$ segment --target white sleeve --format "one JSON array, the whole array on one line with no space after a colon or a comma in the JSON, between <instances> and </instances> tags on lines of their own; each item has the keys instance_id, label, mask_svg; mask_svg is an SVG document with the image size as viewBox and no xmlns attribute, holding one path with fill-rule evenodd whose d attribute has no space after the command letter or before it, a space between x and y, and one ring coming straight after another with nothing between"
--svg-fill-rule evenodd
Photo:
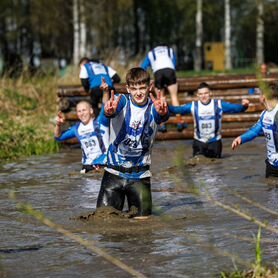
<instances>
[{"instance_id":1,"label":"white sleeve","mask_svg":"<svg viewBox=\"0 0 278 278\"><path fill-rule=\"evenodd\" d=\"M86 67L83 65L82 64L80 71L79 78L82 79L87 79L89 77L87 71Z\"/></svg>"},{"instance_id":2,"label":"white sleeve","mask_svg":"<svg viewBox=\"0 0 278 278\"><path fill-rule=\"evenodd\" d=\"M116 73L116 71L110 67L108 66L107 65L109 77L112 78Z\"/></svg>"}]
</instances>

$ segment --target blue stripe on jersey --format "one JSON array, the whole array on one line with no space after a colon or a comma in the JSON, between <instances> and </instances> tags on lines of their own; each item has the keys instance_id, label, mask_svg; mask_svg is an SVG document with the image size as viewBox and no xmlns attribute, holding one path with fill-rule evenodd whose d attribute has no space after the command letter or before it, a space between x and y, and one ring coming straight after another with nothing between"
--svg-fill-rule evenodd
<instances>
[{"instance_id":1,"label":"blue stripe on jersey","mask_svg":"<svg viewBox=\"0 0 278 278\"><path fill-rule=\"evenodd\" d=\"M219 113L220 111L218 112L219 107L218 106L218 100L215 99L214 102L214 107L215 123L215 134L214 136L216 137L219 130L220 125L219 120L220 122L220 117Z\"/></svg>"},{"instance_id":2,"label":"blue stripe on jersey","mask_svg":"<svg viewBox=\"0 0 278 278\"><path fill-rule=\"evenodd\" d=\"M199 124L198 109L198 101L197 101L193 104L195 104L194 107L194 115L196 123L196 129L197 137L200 138L200 133Z\"/></svg>"},{"instance_id":3,"label":"blue stripe on jersey","mask_svg":"<svg viewBox=\"0 0 278 278\"><path fill-rule=\"evenodd\" d=\"M95 134L98 140L102 153L105 153L106 150L103 140L101 133L101 131L97 120L94 120L93 124L94 126Z\"/></svg>"},{"instance_id":4,"label":"blue stripe on jersey","mask_svg":"<svg viewBox=\"0 0 278 278\"><path fill-rule=\"evenodd\" d=\"M154 50L153 48L152 53L154 61L156 60L156 55Z\"/></svg>"},{"instance_id":5,"label":"blue stripe on jersey","mask_svg":"<svg viewBox=\"0 0 278 278\"><path fill-rule=\"evenodd\" d=\"M277 127L278 119L278 111L275 115L273 125L273 133L274 139L275 149L276 153L278 149L278 125Z\"/></svg>"}]
</instances>

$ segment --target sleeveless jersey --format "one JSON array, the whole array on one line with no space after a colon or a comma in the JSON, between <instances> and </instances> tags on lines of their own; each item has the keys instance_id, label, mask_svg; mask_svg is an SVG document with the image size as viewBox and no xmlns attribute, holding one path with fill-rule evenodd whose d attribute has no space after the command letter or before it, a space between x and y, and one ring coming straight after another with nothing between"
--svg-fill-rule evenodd
<instances>
[{"instance_id":1,"label":"sleeveless jersey","mask_svg":"<svg viewBox=\"0 0 278 278\"><path fill-rule=\"evenodd\" d=\"M264 134L266 141L267 152L267 156L269 163L273 165L274 167L278 167L278 112L278 105L276 105L276 106L273 110L269 111L267 111L267 110L263 112L260 118L260 120Z\"/></svg>"},{"instance_id":2,"label":"sleeveless jersey","mask_svg":"<svg viewBox=\"0 0 278 278\"><path fill-rule=\"evenodd\" d=\"M212 99L208 104L202 104L201 101L193 101L191 107L191 112L193 116L194 122L194 139L198 140L205 143L208 143L220 140L221 138L221 129L222 115L223 113L221 104L221 100Z\"/></svg>"},{"instance_id":3,"label":"sleeveless jersey","mask_svg":"<svg viewBox=\"0 0 278 278\"><path fill-rule=\"evenodd\" d=\"M168 68L175 69L174 56L173 49L166 46L159 46L148 52L148 58L150 62L153 72L155 72L161 69Z\"/></svg>"},{"instance_id":4,"label":"sleeveless jersey","mask_svg":"<svg viewBox=\"0 0 278 278\"><path fill-rule=\"evenodd\" d=\"M90 89L98 87L102 84L102 78L104 78L109 87L113 87L113 83L112 80L109 75L108 67L101 63L98 63L90 62L84 65L85 69L86 68L89 80L90 85Z\"/></svg>"}]
</instances>

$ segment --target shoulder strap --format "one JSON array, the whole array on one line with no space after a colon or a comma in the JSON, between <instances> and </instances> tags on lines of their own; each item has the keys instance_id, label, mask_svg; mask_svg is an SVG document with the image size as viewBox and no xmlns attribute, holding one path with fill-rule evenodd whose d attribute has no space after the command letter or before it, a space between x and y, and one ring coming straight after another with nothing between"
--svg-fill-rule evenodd
<instances>
[{"instance_id":1,"label":"shoulder strap","mask_svg":"<svg viewBox=\"0 0 278 278\"><path fill-rule=\"evenodd\" d=\"M106 150L103 140L101 133L101 131L99 125L99 124L96 119L93 122L94 129L96 134L96 136L98 140L100 147L102 151L102 153L105 153Z\"/></svg>"},{"instance_id":2,"label":"shoulder strap","mask_svg":"<svg viewBox=\"0 0 278 278\"><path fill-rule=\"evenodd\" d=\"M92 67L90 63L88 63L84 65L88 73L89 77L93 77L95 75L93 71Z\"/></svg>"}]
</instances>

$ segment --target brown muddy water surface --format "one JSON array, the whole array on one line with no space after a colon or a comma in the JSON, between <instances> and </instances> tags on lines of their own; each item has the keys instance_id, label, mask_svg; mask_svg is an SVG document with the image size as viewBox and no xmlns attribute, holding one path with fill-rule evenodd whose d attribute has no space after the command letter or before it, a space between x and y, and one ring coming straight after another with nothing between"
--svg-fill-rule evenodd
<instances>
[{"instance_id":1,"label":"brown muddy water surface","mask_svg":"<svg viewBox=\"0 0 278 278\"><path fill-rule=\"evenodd\" d=\"M75 234L89 241L147 277L219 277L221 271L235 270L235 266L239 268L249 268L243 263L253 263L255 259L255 244L253 239L259 229L256 225L245 220L236 215L217 206L207 198L207 194L217 201L236 206L278 229L278 217L241 199L236 193L278 213L278 180L265 180L264 175L265 144L263 137L240 147L237 151L230 150L231 139L224 139L223 158L219 160L191 159L191 141L174 141L156 142L153 152L152 177L153 216L145 220L135 220L124 214L102 212L97 216L94 212L102 173L83 175L79 174L81 153L79 149L63 150L58 154L31 158L0 166L0 231L1 235L0 248L0 277L83 277L130 277L131 275L96 254L56 231L46 226L33 218L18 211L14 200L9 199L9 192L14 189L18 201L30 204L54 222ZM278 268L278 235L262 229L263 262Z\"/></svg>"}]
</instances>

